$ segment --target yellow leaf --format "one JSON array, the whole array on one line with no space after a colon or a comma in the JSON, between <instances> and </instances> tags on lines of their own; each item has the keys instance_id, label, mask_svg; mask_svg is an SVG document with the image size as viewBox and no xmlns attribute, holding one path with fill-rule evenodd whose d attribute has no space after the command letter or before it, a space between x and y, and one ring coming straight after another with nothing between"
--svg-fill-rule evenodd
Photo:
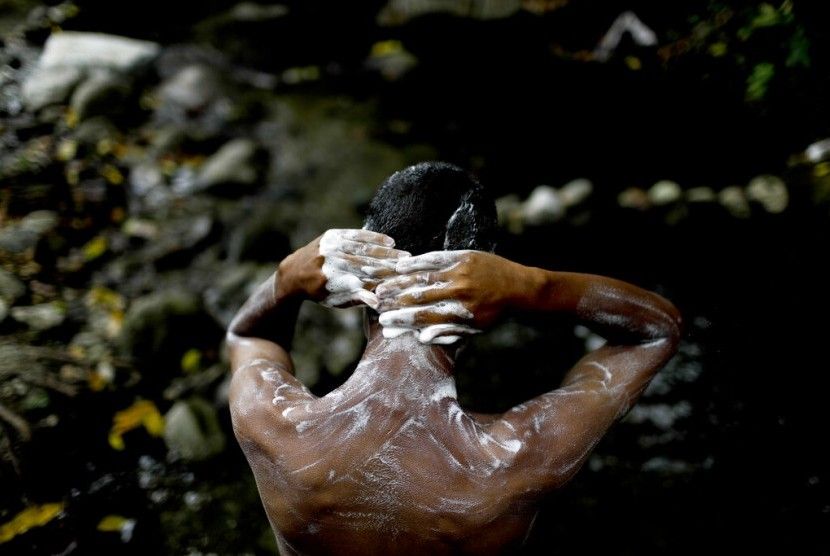
<instances>
[{"instance_id":1,"label":"yellow leaf","mask_svg":"<svg viewBox=\"0 0 830 556\"><path fill-rule=\"evenodd\" d=\"M830 163L826 162L821 162L814 167L813 172L816 177L824 177L830 174Z\"/></svg>"},{"instance_id":2,"label":"yellow leaf","mask_svg":"<svg viewBox=\"0 0 830 556\"><path fill-rule=\"evenodd\" d=\"M144 400L139 400L127 409L117 412L113 418L113 425L109 437L109 442L112 447L117 450L124 450L123 434L129 431L137 428L143 426L148 433L154 436L162 436L164 429L164 419L152 401Z\"/></svg>"},{"instance_id":3,"label":"yellow leaf","mask_svg":"<svg viewBox=\"0 0 830 556\"><path fill-rule=\"evenodd\" d=\"M59 144L57 150L57 159L61 161L66 161L70 160L75 157L77 150L77 141L72 140L68 139L63 139Z\"/></svg>"},{"instance_id":4,"label":"yellow leaf","mask_svg":"<svg viewBox=\"0 0 830 556\"><path fill-rule=\"evenodd\" d=\"M189 373L193 373L199 369L201 362L201 353L198 349L192 348L184 353L181 360L181 367L184 372Z\"/></svg>"},{"instance_id":5,"label":"yellow leaf","mask_svg":"<svg viewBox=\"0 0 830 556\"><path fill-rule=\"evenodd\" d=\"M122 437L120 433L111 432L108 437L108 441L111 447L116 450L121 451L125 449L125 444Z\"/></svg>"},{"instance_id":6,"label":"yellow leaf","mask_svg":"<svg viewBox=\"0 0 830 556\"><path fill-rule=\"evenodd\" d=\"M102 167L101 174L111 185L121 185L124 181L124 177L118 168L111 164L107 164Z\"/></svg>"},{"instance_id":7,"label":"yellow leaf","mask_svg":"<svg viewBox=\"0 0 830 556\"><path fill-rule=\"evenodd\" d=\"M84 245L82 249L85 260L90 261L96 259L106 252L108 243L107 238L101 235L99 235L92 239Z\"/></svg>"},{"instance_id":8,"label":"yellow leaf","mask_svg":"<svg viewBox=\"0 0 830 556\"><path fill-rule=\"evenodd\" d=\"M97 530L107 532L120 531L129 520L123 516L117 515L107 515L98 523Z\"/></svg>"},{"instance_id":9,"label":"yellow leaf","mask_svg":"<svg viewBox=\"0 0 830 556\"><path fill-rule=\"evenodd\" d=\"M401 42L397 40L387 40L374 43L371 48L370 55L372 58L386 56L399 53L403 51L403 46Z\"/></svg>"},{"instance_id":10,"label":"yellow leaf","mask_svg":"<svg viewBox=\"0 0 830 556\"><path fill-rule=\"evenodd\" d=\"M642 67L642 63L638 57L632 56L627 56L624 61L628 68L634 71L640 70Z\"/></svg>"},{"instance_id":11,"label":"yellow leaf","mask_svg":"<svg viewBox=\"0 0 830 556\"><path fill-rule=\"evenodd\" d=\"M44 525L56 517L63 511L64 507L63 503L48 503L42 505L30 506L19 513L10 521L0 526L0 543L7 542L16 536L24 533L33 528Z\"/></svg>"},{"instance_id":12,"label":"yellow leaf","mask_svg":"<svg viewBox=\"0 0 830 556\"><path fill-rule=\"evenodd\" d=\"M724 56L727 52L727 44L723 42L715 42L709 46L709 54L714 57L720 57Z\"/></svg>"}]
</instances>

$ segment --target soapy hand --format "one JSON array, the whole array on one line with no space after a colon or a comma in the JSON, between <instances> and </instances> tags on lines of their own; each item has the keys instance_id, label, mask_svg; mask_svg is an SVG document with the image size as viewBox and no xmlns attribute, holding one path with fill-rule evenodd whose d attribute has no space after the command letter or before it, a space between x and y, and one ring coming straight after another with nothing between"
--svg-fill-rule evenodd
<instances>
[{"instance_id":1,"label":"soapy hand","mask_svg":"<svg viewBox=\"0 0 830 556\"><path fill-rule=\"evenodd\" d=\"M417 330L420 342L453 343L460 335L476 333L493 323L502 314L519 282L516 264L490 253L468 250L456 251L438 251L401 259L395 265L396 276L390 277L378 285L375 292L379 302L377 307L385 337L393 337L409 330Z\"/></svg>"},{"instance_id":2,"label":"soapy hand","mask_svg":"<svg viewBox=\"0 0 830 556\"><path fill-rule=\"evenodd\" d=\"M394 241L391 237L367 230L349 229L331 229L307 245L286 258L280 265L279 273L289 289L294 288L304 292L310 299L330 307L346 307L363 303L375 309L379 305L373 290L381 280L395 274L395 265L399 259L411 256L408 252L394 249Z\"/></svg>"}]
</instances>

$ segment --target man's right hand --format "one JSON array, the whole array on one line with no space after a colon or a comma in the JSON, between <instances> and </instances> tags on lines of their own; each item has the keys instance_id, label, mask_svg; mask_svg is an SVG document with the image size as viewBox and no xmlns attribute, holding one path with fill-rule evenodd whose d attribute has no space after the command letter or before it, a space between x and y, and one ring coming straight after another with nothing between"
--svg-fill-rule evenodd
<instances>
[{"instance_id":1,"label":"man's right hand","mask_svg":"<svg viewBox=\"0 0 830 556\"><path fill-rule=\"evenodd\" d=\"M517 302L531 284L533 274L531 269L490 253L470 250L438 251L403 259L397 262L395 270L399 276L385 280L377 287L376 292L379 302L380 321L383 326L400 327L422 327L440 323L454 323L481 329L488 327L501 316L506 309Z\"/></svg>"},{"instance_id":2,"label":"man's right hand","mask_svg":"<svg viewBox=\"0 0 830 556\"><path fill-rule=\"evenodd\" d=\"M277 285L280 291L275 292L277 297L296 294L331 307L345 307L361 303L377 308L377 299L373 291L381 279L395 274L395 265L399 259L411 256L407 252L394 249L394 240L386 235L366 230L352 229L331 229L284 259L279 265Z\"/></svg>"}]
</instances>

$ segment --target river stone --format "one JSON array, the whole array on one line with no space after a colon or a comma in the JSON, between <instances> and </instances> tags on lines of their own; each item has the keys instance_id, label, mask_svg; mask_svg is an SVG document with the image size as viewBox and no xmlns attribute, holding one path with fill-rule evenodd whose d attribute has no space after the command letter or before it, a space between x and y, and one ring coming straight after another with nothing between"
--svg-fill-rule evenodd
<instances>
[{"instance_id":1,"label":"river stone","mask_svg":"<svg viewBox=\"0 0 830 556\"><path fill-rule=\"evenodd\" d=\"M689 203L700 203L713 202L717 200L717 196L711 188L704 186L689 189L686 193L686 198Z\"/></svg>"},{"instance_id":2,"label":"river stone","mask_svg":"<svg viewBox=\"0 0 830 556\"><path fill-rule=\"evenodd\" d=\"M13 274L1 268L0 269L0 299L4 300L7 304L11 304L25 293L26 289L24 284Z\"/></svg>"},{"instance_id":3,"label":"river stone","mask_svg":"<svg viewBox=\"0 0 830 556\"><path fill-rule=\"evenodd\" d=\"M720 204L726 208L732 215L738 218L746 218L750 216L751 210L744 192L742 188L738 186L730 186L725 188L719 193L718 197Z\"/></svg>"},{"instance_id":4,"label":"river stone","mask_svg":"<svg viewBox=\"0 0 830 556\"><path fill-rule=\"evenodd\" d=\"M193 186L195 191L205 191L218 188L227 185L239 185L248 186L257 182L259 175L255 160L258 151L256 143L248 139L241 138L230 141L221 147L217 152L207 159L199 171Z\"/></svg>"},{"instance_id":5,"label":"river stone","mask_svg":"<svg viewBox=\"0 0 830 556\"><path fill-rule=\"evenodd\" d=\"M522 207L522 212L524 220L527 224L534 225L541 225L555 222L563 217L565 212L565 206L561 197L557 191L553 187L542 185L534 189Z\"/></svg>"},{"instance_id":6,"label":"river stone","mask_svg":"<svg viewBox=\"0 0 830 556\"><path fill-rule=\"evenodd\" d=\"M0 229L0 249L14 253L18 253L34 247L42 236L57 225L58 218L56 212L43 210L32 212L17 222Z\"/></svg>"},{"instance_id":7,"label":"river stone","mask_svg":"<svg viewBox=\"0 0 830 556\"><path fill-rule=\"evenodd\" d=\"M64 102L77 84L83 78L83 73L80 69L73 67L58 67L47 71L39 70L32 73L26 80L21 89L21 97L27 109L33 112L51 104L58 104Z\"/></svg>"},{"instance_id":8,"label":"river stone","mask_svg":"<svg viewBox=\"0 0 830 556\"><path fill-rule=\"evenodd\" d=\"M25 324L34 330L40 331L49 329L59 325L64 321L66 314L65 308L59 303L54 302L29 306L17 307L11 308L11 317L18 321Z\"/></svg>"},{"instance_id":9,"label":"river stone","mask_svg":"<svg viewBox=\"0 0 830 556\"><path fill-rule=\"evenodd\" d=\"M64 31L50 36L45 45L43 53L39 61L39 70L49 70L60 67L89 68L108 68L127 73L134 71L151 62L160 53L160 47L157 43L107 34Z\"/></svg>"},{"instance_id":10,"label":"river stone","mask_svg":"<svg viewBox=\"0 0 830 556\"><path fill-rule=\"evenodd\" d=\"M649 190L648 195L649 199L653 205L660 206L670 204L679 200L682 194L682 190L676 182L668 180L657 181Z\"/></svg>"},{"instance_id":11,"label":"river stone","mask_svg":"<svg viewBox=\"0 0 830 556\"><path fill-rule=\"evenodd\" d=\"M183 68L163 83L160 87L158 93L159 99L162 106L169 105L165 110L180 110L184 112L197 110L201 109L222 93L220 81L215 71L203 65L195 64Z\"/></svg>"},{"instance_id":12,"label":"river stone","mask_svg":"<svg viewBox=\"0 0 830 556\"><path fill-rule=\"evenodd\" d=\"M96 72L78 86L72 96L70 105L81 122L92 116L112 113L121 111L123 107L123 102L129 93L129 87L123 78L111 72Z\"/></svg>"},{"instance_id":13,"label":"river stone","mask_svg":"<svg viewBox=\"0 0 830 556\"><path fill-rule=\"evenodd\" d=\"M225 446L225 437L220 427L215 408L206 401L197 397L184 401L177 401L165 415L165 425L164 438L169 450L188 461L199 461L207 459L222 452Z\"/></svg>"},{"instance_id":14,"label":"river stone","mask_svg":"<svg viewBox=\"0 0 830 556\"><path fill-rule=\"evenodd\" d=\"M561 187L559 191L562 201L566 207L578 205L587 199L593 191L593 185L591 181L587 179L582 178L573 180Z\"/></svg>"},{"instance_id":15,"label":"river stone","mask_svg":"<svg viewBox=\"0 0 830 556\"><path fill-rule=\"evenodd\" d=\"M781 213L787 208L789 200L788 193L786 185L782 179L776 176L768 175L761 175L751 180L746 191L748 199L759 203L769 212L775 214Z\"/></svg>"}]
</instances>

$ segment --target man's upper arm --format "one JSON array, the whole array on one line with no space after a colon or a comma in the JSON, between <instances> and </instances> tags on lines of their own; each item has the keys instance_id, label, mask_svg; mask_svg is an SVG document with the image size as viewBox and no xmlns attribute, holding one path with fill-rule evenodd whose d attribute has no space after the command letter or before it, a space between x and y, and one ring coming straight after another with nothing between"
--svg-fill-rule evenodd
<instances>
[{"instance_id":1,"label":"man's upper arm","mask_svg":"<svg viewBox=\"0 0 830 556\"><path fill-rule=\"evenodd\" d=\"M494 423L491 430L494 435L505 434L517 435L522 441L522 446L513 463L520 475L527 478L526 488L534 490L560 486L573 476L608 429L619 417L623 416L637 399L652 377L673 353L673 348L667 340L659 340L649 343L632 346L605 346L583 357L565 377L560 388L537 397L506 412L500 420Z\"/></svg>"},{"instance_id":2,"label":"man's upper arm","mask_svg":"<svg viewBox=\"0 0 830 556\"><path fill-rule=\"evenodd\" d=\"M272 428L276 420L281 419L280 408L285 404L275 404L275 402L309 401L315 399L305 386L294 376L293 363L289 353L276 343L264 339L243 337L229 334L228 342L233 376L230 385L229 399L234 429L240 441L247 440L259 442L258 435Z\"/></svg>"}]
</instances>

